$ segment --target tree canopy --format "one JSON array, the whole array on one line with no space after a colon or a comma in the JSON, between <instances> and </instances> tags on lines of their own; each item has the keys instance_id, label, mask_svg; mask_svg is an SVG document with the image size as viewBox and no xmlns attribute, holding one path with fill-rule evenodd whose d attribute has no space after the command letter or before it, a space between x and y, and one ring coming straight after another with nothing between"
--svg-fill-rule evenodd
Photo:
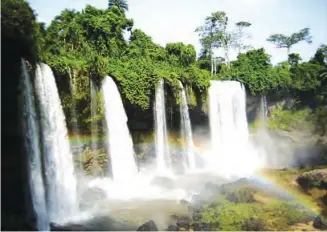
<instances>
[{"instance_id":1,"label":"tree canopy","mask_svg":"<svg viewBox=\"0 0 327 232\"><path fill-rule=\"evenodd\" d=\"M232 80L237 80L243 83L252 95L268 95L272 93L277 94L284 91L289 93L303 104L312 107L317 114L317 121L322 121L327 114L323 113L327 104L326 88L327 70L327 46L323 44L309 62L302 62L299 54L289 53L288 60L273 66L270 61L270 57L263 48L248 50L249 46L245 44L245 40L249 35L247 31L251 29L251 23L244 21L237 22L231 31L228 16L224 11L214 12L205 18L204 24L196 29L199 35L202 48L198 59L193 45L178 42L167 44L163 47L153 42L151 37L139 29L133 28L133 20L127 17L125 13L128 8L127 2L123 0L109 0L107 9L98 9L88 5L80 11L66 9L56 16L47 28L36 20L35 14L26 1L20 0L4 0L2 4L2 38L4 42L3 48L12 52L19 62L22 57L34 63L41 61L50 65L55 74L63 104L64 110L69 111L74 103L77 107L77 119L68 118L68 120L88 123L92 121L89 104L90 100L90 80L94 81L99 90L101 79L107 75L112 76L121 91L123 100L143 111L151 107L155 87L160 79L164 79L173 91L179 90L179 81L198 95L205 96L211 79ZM311 42L310 29L305 28L288 36L280 34L271 35L267 40L282 48L290 49L293 45L302 41ZM237 49L239 54L236 60L229 62L229 52L230 48ZM224 57L213 57L213 49L223 49ZM101 118L104 110L98 109L97 119Z\"/></svg>"},{"instance_id":2,"label":"tree canopy","mask_svg":"<svg viewBox=\"0 0 327 232\"><path fill-rule=\"evenodd\" d=\"M122 12L128 11L128 5L126 0L108 0L108 8L116 7L122 11L124 11Z\"/></svg>"},{"instance_id":3,"label":"tree canopy","mask_svg":"<svg viewBox=\"0 0 327 232\"><path fill-rule=\"evenodd\" d=\"M274 34L270 36L267 40L267 41L271 42L277 46L279 48L287 48L288 55L290 52L290 50L292 46L300 42L301 41L306 41L307 43L311 43L312 41L312 36L310 36L310 30L309 28L305 28L303 29L302 29L298 32L296 32L288 36L281 34Z\"/></svg>"}]
</instances>

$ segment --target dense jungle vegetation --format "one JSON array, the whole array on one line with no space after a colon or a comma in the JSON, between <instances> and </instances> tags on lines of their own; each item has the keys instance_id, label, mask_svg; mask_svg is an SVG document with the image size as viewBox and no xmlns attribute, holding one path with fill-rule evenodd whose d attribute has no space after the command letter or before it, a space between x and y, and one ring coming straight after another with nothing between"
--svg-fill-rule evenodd
<instances>
[{"instance_id":1,"label":"dense jungle vegetation","mask_svg":"<svg viewBox=\"0 0 327 232\"><path fill-rule=\"evenodd\" d=\"M159 79L164 78L173 91L178 89L178 79L186 86L191 100L190 105L194 106L204 101L211 79L237 80L243 83L251 95L256 96L265 95L274 99L292 99L294 104L286 110L289 116L294 110L309 108L310 112L307 116L315 124L322 135L326 133L327 117L327 46L322 44L310 61L302 62L300 54L291 53L292 45L301 42L311 42L310 29L305 28L290 35L275 34L266 39L275 44L278 49L286 49L289 59L274 66L270 61L270 56L263 48L255 49L245 43L251 29L251 22L238 22L231 32L228 17L223 11L214 12L204 19L204 23L195 29L199 36L202 47L201 53L197 56L194 46L181 43L170 43L163 47L153 42L151 38L139 29L133 28L133 20L126 17L128 5L125 0L109 1L108 9L98 9L89 5L79 12L65 9L46 26L36 20L36 14L25 0L3 0L2 5L2 13L1 18L3 47L13 57L27 59L34 69L37 62L47 63L52 69L56 77L66 117L72 108L76 108L76 119L69 115L67 119L69 127L75 120L88 129L91 122L99 122L103 116L103 110L100 103L97 115L92 118L90 111L90 78L94 81L99 89L101 79L107 75L112 76L120 88L124 102L140 112L150 110L155 87ZM236 60L230 61L229 54L230 49L235 49L239 54ZM213 56L215 49L223 49L225 56L217 58ZM101 101L100 91L97 98Z\"/></svg>"}]
</instances>

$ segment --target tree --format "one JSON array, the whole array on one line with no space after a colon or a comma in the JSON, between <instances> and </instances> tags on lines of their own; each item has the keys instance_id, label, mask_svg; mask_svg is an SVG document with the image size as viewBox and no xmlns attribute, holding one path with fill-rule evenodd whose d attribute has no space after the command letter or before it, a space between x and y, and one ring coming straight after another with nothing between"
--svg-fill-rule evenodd
<instances>
[{"instance_id":1,"label":"tree","mask_svg":"<svg viewBox=\"0 0 327 232\"><path fill-rule=\"evenodd\" d=\"M228 79L236 80L245 84L249 88L252 95L265 94L278 86L277 75L271 76L269 73L272 67L270 61L270 55L266 54L264 49L262 48L257 50L251 50L245 53L242 53L239 55L237 60L232 62L230 70L223 74L230 77Z\"/></svg>"},{"instance_id":2,"label":"tree","mask_svg":"<svg viewBox=\"0 0 327 232\"><path fill-rule=\"evenodd\" d=\"M170 60L175 59L177 59L178 63L182 66L186 67L189 66L195 62L196 58L196 52L194 46L189 44L185 46L183 43L179 42L180 43L169 43L166 45L166 49L169 56L171 56Z\"/></svg>"},{"instance_id":3,"label":"tree","mask_svg":"<svg viewBox=\"0 0 327 232\"><path fill-rule=\"evenodd\" d=\"M288 55L288 63L292 66L298 65L299 63L302 59L298 53L292 53Z\"/></svg>"},{"instance_id":4,"label":"tree","mask_svg":"<svg viewBox=\"0 0 327 232\"><path fill-rule=\"evenodd\" d=\"M249 47L243 44L243 39L249 37L249 35L244 32L244 29L250 27L251 25L251 23L243 21L241 21L236 23L237 31L236 36L237 34L236 45L235 43L237 50L238 48L238 53L240 54L243 48L244 49L246 48Z\"/></svg>"},{"instance_id":5,"label":"tree","mask_svg":"<svg viewBox=\"0 0 327 232\"><path fill-rule=\"evenodd\" d=\"M316 52L314 56L311 60L310 62L313 63L327 66L327 45L321 45Z\"/></svg>"},{"instance_id":6,"label":"tree","mask_svg":"<svg viewBox=\"0 0 327 232\"><path fill-rule=\"evenodd\" d=\"M12 57L16 57L14 56L17 55L17 57L24 58L34 63L38 61L40 54L42 50L39 43L42 38L40 30L43 29L41 24L36 21L36 17L34 12L26 1L22 0L4 0L1 4L1 25L2 31L1 35L3 46L6 49L11 50Z\"/></svg>"},{"instance_id":7,"label":"tree","mask_svg":"<svg viewBox=\"0 0 327 232\"><path fill-rule=\"evenodd\" d=\"M289 36L286 36L282 34L274 34L270 36L267 40L267 41L271 42L277 46L279 48L287 48L287 54L290 54L290 50L293 45L298 43L301 41L306 41L307 43L311 43L312 41L312 36L310 36L310 30L309 28L305 28Z\"/></svg>"},{"instance_id":8,"label":"tree","mask_svg":"<svg viewBox=\"0 0 327 232\"><path fill-rule=\"evenodd\" d=\"M235 33L229 32L227 31L228 19L226 13L222 11L218 11L213 13L205 19L205 22L203 26L197 28L195 32L198 32L200 37L200 41L203 47L203 50L208 52L212 61L211 62L211 71L213 74L213 62L212 57L214 48L224 48L224 54L227 64L229 64L229 48L235 45Z\"/></svg>"},{"instance_id":9,"label":"tree","mask_svg":"<svg viewBox=\"0 0 327 232\"><path fill-rule=\"evenodd\" d=\"M124 12L127 11L128 11L128 5L126 0L109 0L108 3L108 8L111 8L115 6L120 9L120 10Z\"/></svg>"}]
</instances>

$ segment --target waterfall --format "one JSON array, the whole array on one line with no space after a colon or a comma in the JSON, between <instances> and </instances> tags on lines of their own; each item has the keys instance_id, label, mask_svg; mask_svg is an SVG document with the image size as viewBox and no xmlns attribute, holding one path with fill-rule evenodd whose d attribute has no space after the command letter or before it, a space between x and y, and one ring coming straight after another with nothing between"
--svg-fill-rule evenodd
<instances>
[{"instance_id":1,"label":"waterfall","mask_svg":"<svg viewBox=\"0 0 327 232\"><path fill-rule=\"evenodd\" d=\"M219 162L227 168L237 170L238 168L237 163L240 169L247 165L247 162L254 160L252 154L247 151L248 136L249 136L246 114L246 102L245 89L239 82L233 81L210 81L211 85L209 89L209 117L211 133L212 155L218 163Z\"/></svg>"},{"instance_id":2,"label":"waterfall","mask_svg":"<svg viewBox=\"0 0 327 232\"><path fill-rule=\"evenodd\" d=\"M37 229L41 231L50 231L46 206L45 193L43 180L42 175L42 168L39 138L38 118L36 112L35 103L33 93L33 89L30 76L29 75L24 60L22 60L22 71L21 88L23 92L22 99L23 113L23 117L22 124L25 137L24 136L24 141L26 152L28 156L28 165L29 183L31 194L34 213L36 217L36 221Z\"/></svg>"},{"instance_id":3,"label":"waterfall","mask_svg":"<svg viewBox=\"0 0 327 232\"><path fill-rule=\"evenodd\" d=\"M193 140L192 131L188 107L186 94L183 86L181 82L179 80L179 84L181 88L179 97L180 99L180 104L181 124L181 131L182 137L186 143L186 153L188 168L190 169L194 169L196 165L195 166L194 147Z\"/></svg>"},{"instance_id":4,"label":"waterfall","mask_svg":"<svg viewBox=\"0 0 327 232\"><path fill-rule=\"evenodd\" d=\"M37 65L35 83L36 90L38 98L38 105L40 109L41 122L42 130L41 129L43 148L43 159L45 172L47 204L50 222L65 222L69 216L73 216L78 210L78 205L76 191L76 179L74 174L74 170L71 151L67 133L66 123L54 77L52 71L48 65L44 64Z\"/></svg>"},{"instance_id":5,"label":"waterfall","mask_svg":"<svg viewBox=\"0 0 327 232\"><path fill-rule=\"evenodd\" d=\"M171 161L168 142L168 138L166 120L165 100L164 91L164 81L165 80L161 79L158 84L155 91L155 103L154 107L155 117L155 124L156 146L156 150L157 172L164 175L170 172Z\"/></svg>"},{"instance_id":6,"label":"waterfall","mask_svg":"<svg viewBox=\"0 0 327 232\"><path fill-rule=\"evenodd\" d=\"M262 95L261 97L261 101L260 112L261 118L263 125L264 127L265 125L265 123L268 116L268 112L267 99L265 95Z\"/></svg>"},{"instance_id":7,"label":"waterfall","mask_svg":"<svg viewBox=\"0 0 327 232\"><path fill-rule=\"evenodd\" d=\"M110 76L106 76L103 82L102 89L104 98L105 110L105 116L107 124L108 138L109 149L112 172L114 181L123 182L130 182L137 172L137 168L134 156L133 144L132 140L127 124L127 117L123 105L120 94L117 87L115 83Z\"/></svg>"}]
</instances>

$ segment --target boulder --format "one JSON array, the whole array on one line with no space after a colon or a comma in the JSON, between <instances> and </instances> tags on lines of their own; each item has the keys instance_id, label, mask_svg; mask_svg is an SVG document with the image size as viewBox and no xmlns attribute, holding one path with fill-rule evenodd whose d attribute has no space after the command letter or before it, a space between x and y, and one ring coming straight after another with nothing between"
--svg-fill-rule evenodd
<instances>
[{"instance_id":1,"label":"boulder","mask_svg":"<svg viewBox=\"0 0 327 232\"><path fill-rule=\"evenodd\" d=\"M194 231L210 231L211 229L210 230L210 225L207 223L195 223L194 226Z\"/></svg>"},{"instance_id":2,"label":"boulder","mask_svg":"<svg viewBox=\"0 0 327 232\"><path fill-rule=\"evenodd\" d=\"M189 217L185 216L181 216L177 218L176 225L180 228L184 228L188 229L190 225L191 219Z\"/></svg>"},{"instance_id":3,"label":"boulder","mask_svg":"<svg viewBox=\"0 0 327 232\"><path fill-rule=\"evenodd\" d=\"M138 231L158 231L158 229L154 221L152 220L149 221L142 225L136 230Z\"/></svg>"},{"instance_id":4,"label":"boulder","mask_svg":"<svg viewBox=\"0 0 327 232\"><path fill-rule=\"evenodd\" d=\"M263 231L267 230L267 229L263 221L262 221L257 218L252 218L245 220L244 224L242 228L243 230L248 231Z\"/></svg>"},{"instance_id":5,"label":"boulder","mask_svg":"<svg viewBox=\"0 0 327 232\"><path fill-rule=\"evenodd\" d=\"M323 230L327 230L327 220L323 219L323 218L319 216L317 217L316 217L313 223L313 226L318 229Z\"/></svg>"},{"instance_id":6,"label":"boulder","mask_svg":"<svg viewBox=\"0 0 327 232\"><path fill-rule=\"evenodd\" d=\"M327 189L327 169L322 169L320 170L315 170L308 172L306 172L299 176L296 180L299 185L305 190L310 190L308 189L314 188Z\"/></svg>"},{"instance_id":7,"label":"boulder","mask_svg":"<svg viewBox=\"0 0 327 232\"><path fill-rule=\"evenodd\" d=\"M84 231L89 230L92 228L87 228L87 227L83 225L73 224L61 225L54 223L50 223L50 230L53 231Z\"/></svg>"},{"instance_id":8,"label":"boulder","mask_svg":"<svg viewBox=\"0 0 327 232\"><path fill-rule=\"evenodd\" d=\"M176 225L169 225L167 229L167 231L178 231L179 229L180 228Z\"/></svg>"}]
</instances>

